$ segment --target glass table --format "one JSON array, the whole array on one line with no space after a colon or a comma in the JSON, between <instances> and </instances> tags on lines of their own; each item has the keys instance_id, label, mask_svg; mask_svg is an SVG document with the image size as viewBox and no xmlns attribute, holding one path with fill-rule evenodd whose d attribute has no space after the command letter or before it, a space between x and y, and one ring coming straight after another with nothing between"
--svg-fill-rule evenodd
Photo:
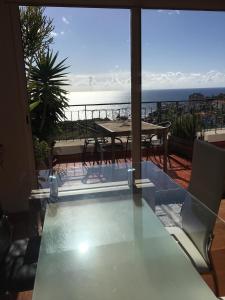
<instances>
[{"instance_id":1,"label":"glass table","mask_svg":"<svg viewBox=\"0 0 225 300\"><path fill-rule=\"evenodd\" d=\"M154 164L145 162L134 168L128 164L90 167L81 169L61 170L55 174L58 185L58 196L54 203L49 202L51 183L48 178L48 170L39 174L40 189L32 192L32 198L41 200L46 210L40 252L33 296L33 300L82 299L88 300L133 299L145 300L149 299L160 300L164 299L179 300L201 299L208 300L217 299L198 273L197 268L210 268L208 250L212 237L216 238L215 227L220 226L219 234L225 233L225 224L212 212L186 191L179 186ZM189 241L189 250L182 243L185 238ZM137 174L141 174L140 178L135 178Z\"/></svg>"}]
</instances>

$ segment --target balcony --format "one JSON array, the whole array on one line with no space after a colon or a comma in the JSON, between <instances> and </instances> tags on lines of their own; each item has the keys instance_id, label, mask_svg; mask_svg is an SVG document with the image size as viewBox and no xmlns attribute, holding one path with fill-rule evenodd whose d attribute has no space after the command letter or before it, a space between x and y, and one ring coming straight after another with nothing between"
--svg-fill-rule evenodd
<instances>
[{"instance_id":1,"label":"balcony","mask_svg":"<svg viewBox=\"0 0 225 300\"><path fill-rule=\"evenodd\" d=\"M146 102L142 103L142 121L155 124L165 121L170 121L172 125L168 134L169 146L169 154L173 154L181 156L190 160L192 156L192 149L191 145L195 136L202 139L222 147L225 147L225 100L219 99L210 99L203 100L160 102ZM53 154L55 159L55 163L72 163L87 162L92 163L97 161L96 153L94 153L94 143L92 143L86 148L84 154L84 144L87 139L94 139L96 134L100 137L104 137L110 141L106 133L99 131L93 135L93 130L96 126L96 122L115 120L113 121L126 120L131 114L130 107L130 103L112 103L104 105L84 105L83 107L79 105L70 106L66 112L66 119L60 123L61 130L60 134L55 137L56 141L53 150ZM121 160L125 160L130 158L130 150L131 138L129 141L127 136L121 136L118 134L122 144L122 148L117 154L117 158ZM187 120L190 124L180 124L178 130L181 131L183 126L188 126L193 128L184 128L183 131L188 130L191 132L177 132L177 128L174 128L174 123L185 115L189 116L191 115L196 117L196 120ZM187 135L182 138L184 145L178 146L174 142L174 136L180 138L182 133ZM146 159L147 154L147 150L145 149L141 152ZM153 145L155 139L158 137L153 137ZM106 158L110 161L110 155ZM154 154L150 151L149 155ZM160 153L153 153L158 155Z\"/></svg>"}]
</instances>

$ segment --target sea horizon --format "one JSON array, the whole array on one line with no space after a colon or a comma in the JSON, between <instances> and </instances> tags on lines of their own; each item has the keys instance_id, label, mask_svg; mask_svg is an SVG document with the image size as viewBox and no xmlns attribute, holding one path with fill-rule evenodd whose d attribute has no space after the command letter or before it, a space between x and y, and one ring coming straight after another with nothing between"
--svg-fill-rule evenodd
<instances>
[{"instance_id":1,"label":"sea horizon","mask_svg":"<svg viewBox=\"0 0 225 300\"><path fill-rule=\"evenodd\" d=\"M130 103L130 90L96 90L88 91L77 91L69 92L68 95L69 101L69 105L85 105L89 104L94 105L108 104L109 105L112 103ZM189 88L167 89L142 89L142 102L146 102L150 101L154 102L165 101L183 101L187 100L190 95L194 93L200 93L207 97L212 97L217 95L221 93L225 93L225 87L215 87L211 88Z\"/></svg>"},{"instance_id":2,"label":"sea horizon","mask_svg":"<svg viewBox=\"0 0 225 300\"><path fill-rule=\"evenodd\" d=\"M76 120L88 118L88 119L95 118L113 118L119 113L123 115L130 115L131 106L130 104L131 102L130 91L93 91L73 92L69 93L69 105L72 105L65 111L67 120ZM146 90L142 90L142 104L149 102L170 101L184 101L188 100L189 95L196 93L200 93L207 97L212 97L217 95L221 93L225 93L225 87L220 87L218 88L199 88L177 89ZM153 102L148 104L142 105L142 108L145 112L147 114L155 110L156 106Z\"/></svg>"}]
</instances>

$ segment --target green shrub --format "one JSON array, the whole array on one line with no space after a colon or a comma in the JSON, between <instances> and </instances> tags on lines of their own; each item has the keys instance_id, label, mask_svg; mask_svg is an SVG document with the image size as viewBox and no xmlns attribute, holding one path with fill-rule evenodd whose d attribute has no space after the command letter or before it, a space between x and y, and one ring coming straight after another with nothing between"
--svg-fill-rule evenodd
<instances>
[{"instance_id":1,"label":"green shrub","mask_svg":"<svg viewBox=\"0 0 225 300\"><path fill-rule=\"evenodd\" d=\"M40 140L36 137L33 137L33 142L34 152L36 167L40 166L42 164L43 166L43 164L48 167L49 163L50 153L51 153L51 149L46 141L38 141Z\"/></svg>"},{"instance_id":2,"label":"green shrub","mask_svg":"<svg viewBox=\"0 0 225 300\"><path fill-rule=\"evenodd\" d=\"M174 136L191 141L192 141L196 138L197 132L201 130L201 123L199 118L197 115L189 114L185 114L176 118L172 124L171 133L172 136Z\"/></svg>"}]
</instances>

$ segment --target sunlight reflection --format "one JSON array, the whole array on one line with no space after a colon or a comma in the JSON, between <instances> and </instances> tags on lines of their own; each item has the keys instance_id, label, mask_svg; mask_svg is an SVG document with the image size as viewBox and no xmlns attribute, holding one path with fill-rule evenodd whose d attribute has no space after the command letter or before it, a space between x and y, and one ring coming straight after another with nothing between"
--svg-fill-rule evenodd
<instances>
[{"instance_id":1,"label":"sunlight reflection","mask_svg":"<svg viewBox=\"0 0 225 300\"><path fill-rule=\"evenodd\" d=\"M88 242L84 242L78 245L80 246L78 248L80 253L84 254L88 252L89 248L89 243Z\"/></svg>"}]
</instances>

